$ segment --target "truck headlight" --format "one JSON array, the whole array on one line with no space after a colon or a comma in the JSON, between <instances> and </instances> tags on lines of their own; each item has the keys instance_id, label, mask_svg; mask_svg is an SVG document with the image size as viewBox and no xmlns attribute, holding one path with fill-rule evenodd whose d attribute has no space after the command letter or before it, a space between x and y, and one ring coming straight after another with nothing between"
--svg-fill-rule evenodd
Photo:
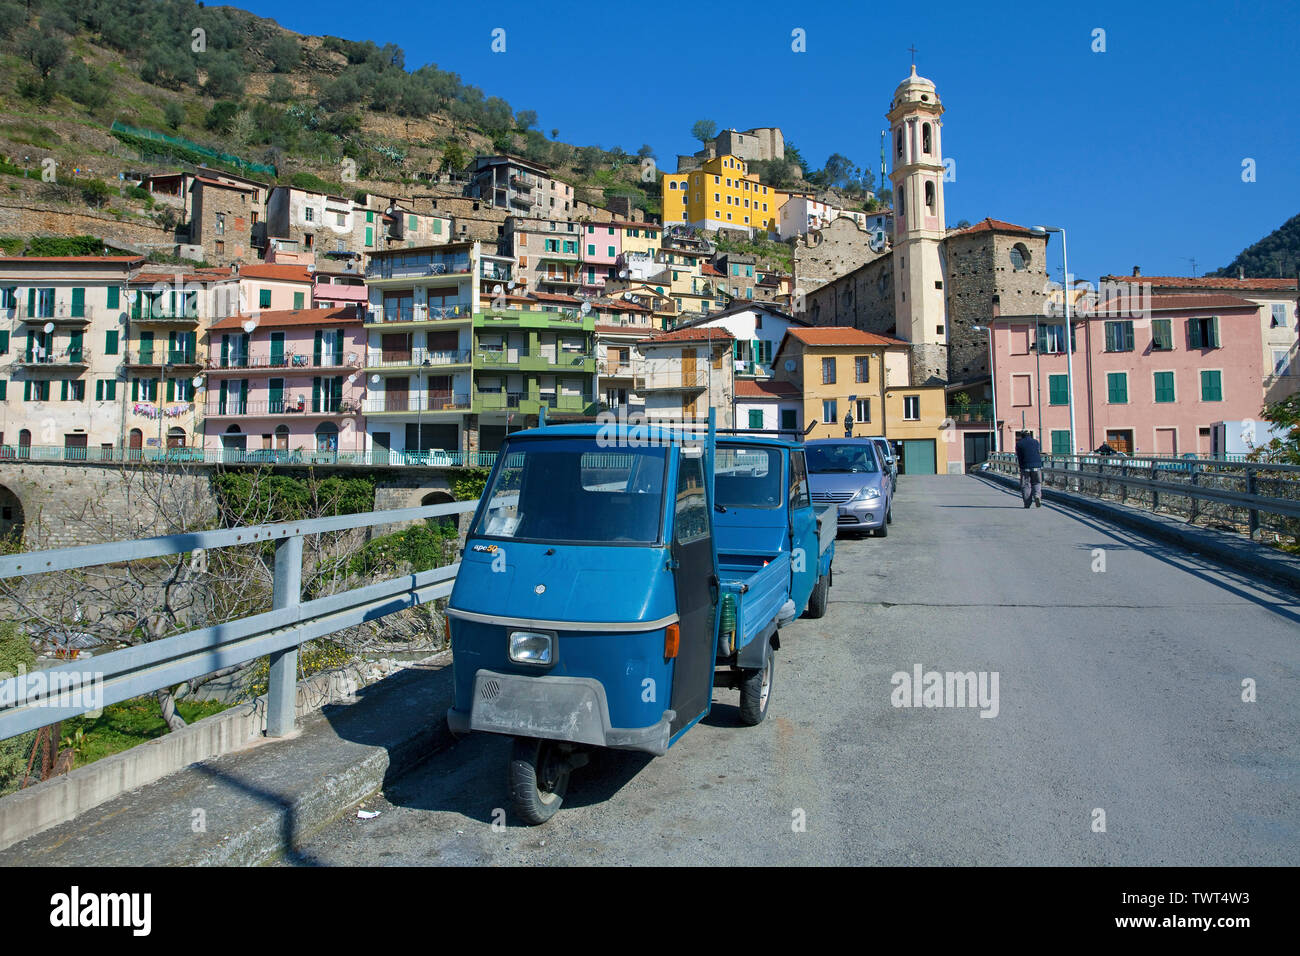
<instances>
[{"instance_id":1,"label":"truck headlight","mask_svg":"<svg viewBox=\"0 0 1300 956\"><path fill-rule=\"evenodd\" d=\"M880 491L875 488L867 486L862 488L854 497L851 501L858 502L863 502L876 500L881 497Z\"/></svg>"},{"instance_id":2,"label":"truck headlight","mask_svg":"<svg viewBox=\"0 0 1300 956\"><path fill-rule=\"evenodd\" d=\"M535 664L551 664L553 660L553 647L552 634L532 631L516 631L509 634L509 657L513 662Z\"/></svg>"}]
</instances>

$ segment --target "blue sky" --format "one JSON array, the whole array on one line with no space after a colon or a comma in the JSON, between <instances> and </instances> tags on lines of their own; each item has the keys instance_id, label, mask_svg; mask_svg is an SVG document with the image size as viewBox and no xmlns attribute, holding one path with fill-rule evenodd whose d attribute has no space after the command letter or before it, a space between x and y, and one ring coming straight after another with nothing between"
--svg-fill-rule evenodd
<instances>
[{"instance_id":1,"label":"blue sky","mask_svg":"<svg viewBox=\"0 0 1300 956\"><path fill-rule=\"evenodd\" d=\"M541 129L575 145L654 147L662 168L675 169L675 154L699 148L689 135L692 122L705 117L724 127L779 126L815 167L836 151L879 173L880 132L893 89L909 73L909 46L916 45L918 72L934 81L944 106L944 153L956 160L956 180L945 187L948 223L991 216L1026 225L1043 223L1068 229L1071 273L1090 280L1109 272L1187 275L1219 268L1300 210L1300 109L1296 106L1295 40L1300 34L1300 9L1292 3L1089 3L1063 9L1031 4L906 4L733 2L540 4L505 0L489 5L392 0L371 9L336 0L249 0L238 5L298 32L399 43L409 70L431 62L521 109L536 109ZM506 52L491 52L491 31L506 28ZM791 32L805 29L807 52L791 52ZM1243 160L1254 159L1256 182L1242 182ZM1053 241L1049 266L1059 279L1060 248ZM1105 30L1105 52L1092 52L1095 29Z\"/></svg>"}]
</instances>

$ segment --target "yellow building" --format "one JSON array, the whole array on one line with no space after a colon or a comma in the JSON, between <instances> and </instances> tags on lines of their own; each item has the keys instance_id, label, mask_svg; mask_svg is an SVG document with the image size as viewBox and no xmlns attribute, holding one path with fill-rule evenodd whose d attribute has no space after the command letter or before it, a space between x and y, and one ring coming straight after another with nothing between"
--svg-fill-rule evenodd
<instances>
[{"instance_id":1,"label":"yellow building","mask_svg":"<svg viewBox=\"0 0 1300 956\"><path fill-rule=\"evenodd\" d=\"M701 169L685 173L665 174L662 183L664 224L683 224L712 231L722 228L775 233L778 229L780 204L783 199L776 190L759 182L757 174L751 174L745 161L731 155L724 155L705 162Z\"/></svg>"},{"instance_id":2,"label":"yellow building","mask_svg":"<svg viewBox=\"0 0 1300 956\"><path fill-rule=\"evenodd\" d=\"M886 436L903 455L903 469L911 473L947 473L944 388L940 386L908 386L909 343L847 327L790 328L781 342L773 362L776 380L789 382L802 393L804 423L816 423L807 436L812 439L844 437L846 415L851 415L853 437Z\"/></svg>"}]
</instances>

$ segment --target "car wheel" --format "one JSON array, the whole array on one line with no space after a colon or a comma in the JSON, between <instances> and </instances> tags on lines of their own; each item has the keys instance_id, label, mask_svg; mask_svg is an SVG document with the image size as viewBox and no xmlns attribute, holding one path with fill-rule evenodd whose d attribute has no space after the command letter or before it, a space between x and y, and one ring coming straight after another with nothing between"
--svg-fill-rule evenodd
<instances>
[{"instance_id":1,"label":"car wheel","mask_svg":"<svg viewBox=\"0 0 1300 956\"><path fill-rule=\"evenodd\" d=\"M551 818L562 804L569 780L571 767L555 741L516 736L509 765L508 784L516 811L530 825L542 824Z\"/></svg>"},{"instance_id":2,"label":"car wheel","mask_svg":"<svg viewBox=\"0 0 1300 956\"><path fill-rule=\"evenodd\" d=\"M773 680L775 652L769 648L764 665L761 669L745 671L740 688L740 720L748 726L754 726L762 722L766 715L770 701Z\"/></svg>"},{"instance_id":3,"label":"car wheel","mask_svg":"<svg viewBox=\"0 0 1300 956\"><path fill-rule=\"evenodd\" d=\"M892 504L887 511L886 518L886 524L892 524Z\"/></svg>"},{"instance_id":4,"label":"car wheel","mask_svg":"<svg viewBox=\"0 0 1300 956\"><path fill-rule=\"evenodd\" d=\"M885 522L879 527L872 532L875 537L887 537L888 533L888 526Z\"/></svg>"}]
</instances>

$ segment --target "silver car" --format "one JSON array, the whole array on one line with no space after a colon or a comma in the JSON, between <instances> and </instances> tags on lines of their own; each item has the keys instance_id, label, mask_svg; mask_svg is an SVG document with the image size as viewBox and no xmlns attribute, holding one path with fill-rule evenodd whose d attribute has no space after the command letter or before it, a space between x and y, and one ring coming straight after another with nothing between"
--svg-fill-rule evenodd
<instances>
[{"instance_id":1,"label":"silver car","mask_svg":"<svg viewBox=\"0 0 1300 956\"><path fill-rule=\"evenodd\" d=\"M891 474L881 458L876 445L871 439L815 439L805 444L811 498L814 504L834 504L838 510L838 527L843 530L869 531L880 537L886 536L892 519L893 482Z\"/></svg>"}]
</instances>

